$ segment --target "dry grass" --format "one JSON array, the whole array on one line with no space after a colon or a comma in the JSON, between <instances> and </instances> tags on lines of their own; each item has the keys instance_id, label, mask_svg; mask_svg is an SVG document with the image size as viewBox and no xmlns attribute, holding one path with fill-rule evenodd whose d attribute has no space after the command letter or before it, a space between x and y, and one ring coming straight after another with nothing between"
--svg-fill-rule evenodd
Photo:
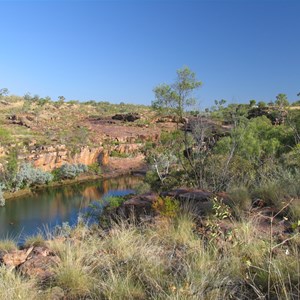
<instances>
[{"instance_id":1,"label":"dry grass","mask_svg":"<svg viewBox=\"0 0 300 300\"><path fill-rule=\"evenodd\" d=\"M5 238L7 239L0 240L0 250L8 252L9 251L15 250L17 249L17 245L14 239L13 239Z\"/></svg>"},{"instance_id":2,"label":"dry grass","mask_svg":"<svg viewBox=\"0 0 300 300\"><path fill-rule=\"evenodd\" d=\"M23 300L33 299L38 299L38 290L33 286L35 286L33 281L27 280L21 277L14 272L6 269L4 266L0 267L0 300L14 300L18 299Z\"/></svg>"},{"instance_id":3,"label":"dry grass","mask_svg":"<svg viewBox=\"0 0 300 300\"><path fill-rule=\"evenodd\" d=\"M168 218L158 219L153 224L143 225L136 225L121 221L113 225L109 233L105 233L100 230L88 230L83 226L76 229L70 238L54 240L47 242L49 247L61 257L62 262L55 270L55 285L64 291L66 299L224 299L257 299L268 296L280 299L298 299L300 271L299 263L300 259L299 252L300 239L296 237L288 242L278 246L274 240L271 248L269 237L263 235L259 232L255 219L234 223L230 238L223 239L221 244L198 233L192 213L185 212L172 219ZM10 284L11 276L17 276L2 269L5 274L0 284L4 289L11 289ZM29 289L22 290L23 285L27 286L33 283L17 277L20 291L29 293ZM30 292L35 294L30 298L39 297L38 288L31 288ZM51 291L48 289L42 293L49 296ZM272 248L271 261L269 250ZM13 289L18 289L16 284Z\"/></svg>"}]
</instances>

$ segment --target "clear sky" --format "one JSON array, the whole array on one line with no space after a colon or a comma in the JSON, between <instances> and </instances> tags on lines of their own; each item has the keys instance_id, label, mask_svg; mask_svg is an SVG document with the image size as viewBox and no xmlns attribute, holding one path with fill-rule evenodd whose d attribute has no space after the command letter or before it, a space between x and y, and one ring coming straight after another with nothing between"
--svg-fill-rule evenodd
<instances>
[{"instance_id":1,"label":"clear sky","mask_svg":"<svg viewBox=\"0 0 300 300\"><path fill-rule=\"evenodd\" d=\"M184 66L189 66L203 83L198 95L202 107L211 106L215 99L225 99L229 102L247 102L251 99L273 101L278 93L286 93L290 101L297 100L296 94L300 92L300 0L251 0L163 1L157 0L121 1L6 1L0 0L0 88L7 87L13 94L24 95L27 91L44 97L48 95L56 100L59 95L65 96L67 100L91 100L148 104L154 99L153 88L160 83L169 83L175 80L176 70Z\"/></svg>"}]
</instances>

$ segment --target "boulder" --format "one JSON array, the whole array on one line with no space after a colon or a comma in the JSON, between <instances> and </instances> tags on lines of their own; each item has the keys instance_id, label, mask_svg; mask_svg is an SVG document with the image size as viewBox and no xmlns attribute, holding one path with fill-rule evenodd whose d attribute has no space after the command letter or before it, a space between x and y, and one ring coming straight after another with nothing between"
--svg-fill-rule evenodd
<instances>
[{"instance_id":1,"label":"boulder","mask_svg":"<svg viewBox=\"0 0 300 300\"><path fill-rule=\"evenodd\" d=\"M4 265L10 269L15 269L13 268L17 267L26 261L27 258L32 251L34 247L30 247L30 248L22 250L14 250L3 255L2 259L1 260L4 264Z\"/></svg>"},{"instance_id":2,"label":"boulder","mask_svg":"<svg viewBox=\"0 0 300 300\"><path fill-rule=\"evenodd\" d=\"M140 119L140 117L138 113L129 113L127 114L117 114L113 116L112 117L113 120L119 120L129 122L133 122L137 120L138 119Z\"/></svg>"},{"instance_id":3,"label":"boulder","mask_svg":"<svg viewBox=\"0 0 300 300\"><path fill-rule=\"evenodd\" d=\"M60 263L60 259L56 256L54 255L52 256L48 255L47 256L45 252L40 253L42 254L35 254L29 258L22 264L20 266L18 269L21 274L25 276L27 276L31 278L35 278L40 282L47 282L51 280L54 276L55 274L53 270L53 266L54 267Z\"/></svg>"},{"instance_id":4,"label":"boulder","mask_svg":"<svg viewBox=\"0 0 300 300\"><path fill-rule=\"evenodd\" d=\"M59 256L57 256L46 247L29 247L31 248L20 250L15 250L8 252L1 251L0 256L0 263L5 264L3 265L9 269L15 269L21 274L28 277L32 278L36 278L38 281L43 283L48 282L54 277L53 267L57 266L60 262Z\"/></svg>"},{"instance_id":5,"label":"boulder","mask_svg":"<svg viewBox=\"0 0 300 300\"><path fill-rule=\"evenodd\" d=\"M139 217L139 216L153 213L152 207L153 203L157 200L158 196L158 194L153 193L149 192L141 195L137 195L126 201L117 209L117 214L122 216L129 217L133 214Z\"/></svg>"}]
</instances>

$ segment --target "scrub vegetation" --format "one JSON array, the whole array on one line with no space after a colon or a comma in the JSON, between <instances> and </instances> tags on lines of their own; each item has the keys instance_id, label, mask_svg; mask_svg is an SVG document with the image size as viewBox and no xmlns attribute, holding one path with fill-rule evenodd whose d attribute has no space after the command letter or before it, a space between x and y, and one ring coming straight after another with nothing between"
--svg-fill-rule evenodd
<instances>
[{"instance_id":1,"label":"scrub vegetation","mask_svg":"<svg viewBox=\"0 0 300 300\"><path fill-rule=\"evenodd\" d=\"M196 99L195 94L201 83L189 68L185 67L177 71L177 80L172 84L160 85L154 89L155 99L152 107L132 106L122 103L118 105L92 101L82 104L73 101L67 102L62 96L56 103L47 98L2 96L4 102L22 102L18 109L35 111L38 120L40 107L47 106L61 109L79 106L81 113L98 114L126 113L131 109L136 112L147 112L161 122L167 118L177 125L170 130L162 130L158 141L144 141L142 150L149 167L144 184L138 188L142 201L138 202L138 196L130 203L137 206L137 210L128 215L122 212L129 198L113 197L107 199L103 214L97 217L100 222L89 227L81 221L75 228L66 227L44 239L40 234L27 239L24 247L43 247L48 249L59 263L51 267L51 279L47 283L38 281L38 276L24 276L17 270L3 266L0 267L0 299L202 299L300 299L300 112L297 98L291 105L285 94L279 93L274 101L258 101L251 99L248 104L228 104L224 99L216 100L214 106L203 111L193 110ZM52 174L36 170L27 164L18 164L13 151L7 156L6 170L16 170L12 187L17 188L57 180L71 178L89 170L98 170L97 166L73 165L64 165ZM93 134L87 134L88 128L82 127L68 131L65 127L56 131L56 137L75 144L93 142ZM199 211L200 200L192 202L166 193L184 188L192 193L210 193L211 197L202 201L211 205L208 211ZM7 145L18 138L15 131L6 124L0 132L1 141ZM16 249L16 244L8 239L0 242L0 263L4 253L10 253ZM144 196L151 193L157 196L150 206L151 213L138 214L138 208L148 200ZM25 131L22 140L24 144L30 133ZM111 156L120 158L123 154L113 152ZM2 197L2 191L5 187L0 185L0 205Z\"/></svg>"}]
</instances>

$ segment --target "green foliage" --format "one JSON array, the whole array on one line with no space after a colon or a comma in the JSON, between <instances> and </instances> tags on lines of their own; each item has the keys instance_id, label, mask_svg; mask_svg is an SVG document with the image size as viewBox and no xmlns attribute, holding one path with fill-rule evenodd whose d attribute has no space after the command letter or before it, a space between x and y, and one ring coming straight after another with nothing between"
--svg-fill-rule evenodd
<instances>
[{"instance_id":1,"label":"green foliage","mask_svg":"<svg viewBox=\"0 0 300 300\"><path fill-rule=\"evenodd\" d=\"M53 180L53 177L51 173L45 172L40 169L35 169L32 165L27 163L22 163L19 170L16 176L13 185L16 191L17 190L31 186L38 185L47 184Z\"/></svg>"},{"instance_id":2,"label":"green foliage","mask_svg":"<svg viewBox=\"0 0 300 300\"><path fill-rule=\"evenodd\" d=\"M281 107L284 107L289 105L289 102L287 98L287 96L288 95L284 94L281 93L277 95L276 98L275 104Z\"/></svg>"},{"instance_id":3,"label":"green foliage","mask_svg":"<svg viewBox=\"0 0 300 300\"><path fill-rule=\"evenodd\" d=\"M153 203L152 208L158 213L163 216L168 217L174 218L179 212L179 207L180 209L179 202L180 201L170 198L172 197L158 197L156 201Z\"/></svg>"},{"instance_id":4,"label":"green foliage","mask_svg":"<svg viewBox=\"0 0 300 300\"><path fill-rule=\"evenodd\" d=\"M251 207L252 201L251 196L247 187L243 186L238 186L240 187L231 187L228 192L230 200L233 202L233 207L236 211L239 210L238 213L240 213L240 211L246 211L250 209Z\"/></svg>"},{"instance_id":5,"label":"green foliage","mask_svg":"<svg viewBox=\"0 0 300 300\"><path fill-rule=\"evenodd\" d=\"M232 216L231 212L230 207L223 202L223 199L220 199L216 197L214 197L212 201L213 201L213 208L214 216L218 219L222 220L224 219L231 218Z\"/></svg>"},{"instance_id":6,"label":"green foliage","mask_svg":"<svg viewBox=\"0 0 300 300\"><path fill-rule=\"evenodd\" d=\"M273 126L270 120L264 116L252 119L251 119L251 120L241 124L232 130L231 135L220 140L214 149L214 153L229 157L231 157L228 165L230 173L237 178L244 178L246 179L244 183L258 179L262 174L266 174L274 168L274 162L280 158L283 153L289 151L294 142L293 137L292 130L284 125L277 126Z\"/></svg>"},{"instance_id":7,"label":"green foliage","mask_svg":"<svg viewBox=\"0 0 300 300\"><path fill-rule=\"evenodd\" d=\"M253 99L249 101L250 108L251 107L252 107L256 105L256 100Z\"/></svg>"},{"instance_id":8,"label":"green foliage","mask_svg":"<svg viewBox=\"0 0 300 300\"><path fill-rule=\"evenodd\" d=\"M146 182L142 182L136 186L135 189L136 193L139 194L143 194L147 193L151 191L151 187L150 184L149 184Z\"/></svg>"},{"instance_id":9,"label":"green foliage","mask_svg":"<svg viewBox=\"0 0 300 300\"><path fill-rule=\"evenodd\" d=\"M58 179L73 179L79 175L79 174L84 173L88 171L88 166L87 166L83 164L64 164L57 170L59 171L55 171L55 177Z\"/></svg>"},{"instance_id":10,"label":"green foliage","mask_svg":"<svg viewBox=\"0 0 300 300\"><path fill-rule=\"evenodd\" d=\"M192 97L193 92L200 87L202 83L196 79L196 74L187 67L184 68L177 70L177 79L174 83L170 85L166 84L162 84L153 89L154 91L156 100L152 102L152 107L156 109L167 107L175 109L176 113L180 120L183 118L184 109L188 106L195 105L196 99Z\"/></svg>"},{"instance_id":11,"label":"green foliage","mask_svg":"<svg viewBox=\"0 0 300 300\"><path fill-rule=\"evenodd\" d=\"M7 96L9 94L9 90L6 88L1 88L0 91L0 98L3 96Z\"/></svg>"},{"instance_id":12,"label":"green foliage","mask_svg":"<svg viewBox=\"0 0 300 300\"><path fill-rule=\"evenodd\" d=\"M99 163L96 162L88 166L88 171L94 173L92 174L101 175L102 173L102 171L100 166Z\"/></svg>"},{"instance_id":13,"label":"green foliage","mask_svg":"<svg viewBox=\"0 0 300 300\"><path fill-rule=\"evenodd\" d=\"M258 102L257 106L259 107L257 108L264 108L268 105L263 101L259 101L261 102Z\"/></svg>"},{"instance_id":14,"label":"green foliage","mask_svg":"<svg viewBox=\"0 0 300 300\"><path fill-rule=\"evenodd\" d=\"M114 209L120 206L125 200L125 198L124 197L116 196L111 196L107 198L105 198L105 202L107 203L109 209Z\"/></svg>"}]
</instances>

